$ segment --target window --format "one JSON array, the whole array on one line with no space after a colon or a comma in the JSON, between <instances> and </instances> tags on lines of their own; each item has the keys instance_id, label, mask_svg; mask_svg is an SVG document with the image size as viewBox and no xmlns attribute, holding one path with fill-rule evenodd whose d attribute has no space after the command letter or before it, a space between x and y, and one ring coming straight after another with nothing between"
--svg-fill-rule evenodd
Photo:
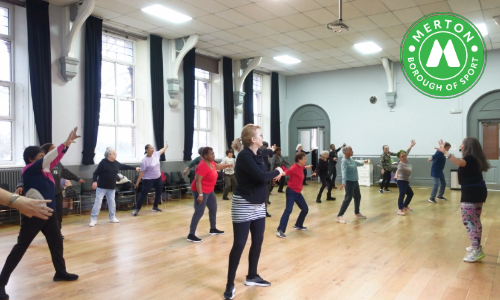
<instances>
[{"instance_id":1,"label":"window","mask_svg":"<svg viewBox=\"0 0 500 300\"><path fill-rule=\"evenodd\" d=\"M210 84L211 80L210 72L199 69L195 69L195 111L194 124L193 147L192 153L194 157L198 155L198 149L201 147L211 146L210 140L211 128L211 88Z\"/></svg>"},{"instance_id":2,"label":"window","mask_svg":"<svg viewBox=\"0 0 500 300\"><path fill-rule=\"evenodd\" d=\"M253 78L253 102L254 118L254 124L262 127L262 75L254 73Z\"/></svg>"},{"instance_id":3,"label":"window","mask_svg":"<svg viewBox=\"0 0 500 300\"><path fill-rule=\"evenodd\" d=\"M135 84L134 53L134 42L112 36L103 34L102 43L101 90L101 100L99 129L96 150L98 156L103 155L107 147L112 147L116 150L120 157L131 158L136 157L136 106L134 84Z\"/></svg>"},{"instance_id":4,"label":"window","mask_svg":"<svg viewBox=\"0 0 500 300\"><path fill-rule=\"evenodd\" d=\"M15 119L14 118L14 90L12 50L13 42L12 21L13 13L13 7L2 3L0 5L0 91L0 161L13 161L13 136Z\"/></svg>"}]
</instances>

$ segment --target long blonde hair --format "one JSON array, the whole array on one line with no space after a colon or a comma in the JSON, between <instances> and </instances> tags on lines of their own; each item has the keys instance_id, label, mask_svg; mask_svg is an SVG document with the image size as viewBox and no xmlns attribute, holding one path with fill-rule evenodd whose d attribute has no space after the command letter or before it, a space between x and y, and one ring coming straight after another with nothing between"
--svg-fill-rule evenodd
<instances>
[{"instance_id":1,"label":"long blonde hair","mask_svg":"<svg viewBox=\"0 0 500 300\"><path fill-rule=\"evenodd\" d=\"M249 147L252 143L252 138L255 137L255 133L257 129L260 129L260 126L249 123L243 127L243 129L241 133L241 137L236 138L232 143L232 147L234 151L240 152L243 148L245 145L245 147Z\"/></svg>"}]
</instances>

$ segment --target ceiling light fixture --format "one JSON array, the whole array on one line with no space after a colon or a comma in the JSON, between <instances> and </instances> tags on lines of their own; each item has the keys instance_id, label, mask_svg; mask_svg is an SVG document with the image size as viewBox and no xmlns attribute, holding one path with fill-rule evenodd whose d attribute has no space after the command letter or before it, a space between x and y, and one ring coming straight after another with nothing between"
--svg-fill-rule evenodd
<instances>
[{"instance_id":1,"label":"ceiling light fixture","mask_svg":"<svg viewBox=\"0 0 500 300\"><path fill-rule=\"evenodd\" d=\"M378 52L382 50L379 46L372 42L365 42L363 43L359 43L354 45L355 48L359 51L363 53L368 54Z\"/></svg>"},{"instance_id":2,"label":"ceiling light fixture","mask_svg":"<svg viewBox=\"0 0 500 300\"><path fill-rule=\"evenodd\" d=\"M301 61L301 60L291 57L287 55L281 55L283 56L278 56L274 57L274 59L287 64L293 64L300 63Z\"/></svg>"},{"instance_id":3,"label":"ceiling light fixture","mask_svg":"<svg viewBox=\"0 0 500 300\"><path fill-rule=\"evenodd\" d=\"M343 29L348 30L350 30L349 29L348 25L343 22L342 17L342 0L339 0L339 19L327 24L327 28L336 32L342 32Z\"/></svg>"},{"instance_id":4,"label":"ceiling light fixture","mask_svg":"<svg viewBox=\"0 0 500 300\"><path fill-rule=\"evenodd\" d=\"M486 26L485 23L480 23L482 24L476 24L476 26L479 30L481 32L482 36L484 36L488 35L488 31Z\"/></svg>"},{"instance_id":5,"label":"ceiling light fixture","mask_svg":"<svg viewBox=\"0 0 500 300\"><path fill-rule=\"evenodd\" d=\"M160 5L156 4L142 9L141 10L145 12L156 16L171 22L175 23L179 23L188 21L192 19L192 18L188 16L175 11Z\"/></svg>"}]
</instances>

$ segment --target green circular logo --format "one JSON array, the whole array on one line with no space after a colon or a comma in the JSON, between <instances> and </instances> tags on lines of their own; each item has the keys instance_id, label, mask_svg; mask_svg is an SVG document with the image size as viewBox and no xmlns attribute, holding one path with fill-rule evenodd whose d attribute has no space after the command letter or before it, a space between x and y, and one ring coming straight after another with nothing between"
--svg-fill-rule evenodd
<instances>
[{"instance_id":1,"label":"green circular logo","mask_svg":"<svg viewBox=\"0 0 500 300\"><path fill-rule=\"evenodd\" d=\"M426 15L413 24L406 33L401 44L400 59L403 73L412 86L424 95L436 98L454 98L467 92L479 81L486 65L486 50L484 40L479 30L467 19L459 15L446 12L440 12Z\"/></svg>"}]
</instances>

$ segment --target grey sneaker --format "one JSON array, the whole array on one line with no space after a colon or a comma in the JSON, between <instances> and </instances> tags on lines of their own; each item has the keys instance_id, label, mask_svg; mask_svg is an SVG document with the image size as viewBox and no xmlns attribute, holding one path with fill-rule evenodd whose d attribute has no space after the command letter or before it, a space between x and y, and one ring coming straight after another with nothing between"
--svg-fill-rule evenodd
<instances>
[{"instance_id":1,"label":"grey sneaker","mask_svg":"<svg viewBox=\"0 0 500 300\"><path fill-rule=\"evenodd\" d=\"M437 197L437 200L446 201L447 201L447 199L443 197Z\"/></svg>"},{"instance_id":2,"label":"grey sneaker","mask_svg":"<svg viewBox=\"0 0 500 300\"><path fill-rule=\"evenodd\" d=\"M383 194L383 190L381 189L379 189L379 193L382 194Z\"/></svg>"},{"instance_id":3,"label":"grey sneaker","mask_svg":"<svg viewBox=\"0 0 500 300\"><path fill-rule=\"evenodd\" d=\"M278 230L277 229L276 234L279 238L286 238L286 236L282 230Z\"/></svg>"},{"instance_id":4,"label":"grey sneaker","mask_svg":"<svg viewBox=\"0 0 500 300\"><path fill-rule=\"evenodd\" d=\"M475 249L471 246L467 247L466 246L466 251L469 252L473 251ZM481 250L482 250L482 246L479 246Z\"/></svg>"},{"instance_id":5,"label":"grey sneaker","mask_svg":"<svg viewBox=\"0 0 500 300\"><path fill-rule=\"evenodd\" d=\"M307 227L301 227L294 225L293 228L297 230L299 230L306 231L307 229Z\"/></svg>"},{"instance_id":6,"label":"grey sneaker","mask_svg":"<svg viewBox=\"0 0 500 300\"><path fill-rule=\"evenodd\" d=\"M266 287L271 285L271 283L262 279L259 275L255 275L252 279L246 278L245 285L250 286L261 286Z\"/></svg>"},{"instance_id":7,"label":"grey sneaker","mask_svg":"<svg viewBox=\"0 0 500 300\"><path fill-rule=\"evenodd\" d=\"M227 284L226 289L223 295L223 299L227 300L228 299L234 299L235 293L235 287L234 285L228 286Z\"/></svg>"},{"instance_id":8,"label":"grey sneaker","mask_svg":"<svg viewBox=\"0 0 500 300\"><path fill-rule=\"evenodd\" d=\"M467 254L467 255L463 260L470 263L475 262L485 257L485 255L481 248L477 249L472 249L472 251Z\"/></svg>"},{"instance_id":9,"label":"grey sneaker","mask_svg":"<svg viewBox=\"0 0 500 300\"><path fill-rule=\"evenodd\" d=\"M434 198L430 198L427 200L431 203L436 204L437 203Z\"/></svg>"}]
</instances>

